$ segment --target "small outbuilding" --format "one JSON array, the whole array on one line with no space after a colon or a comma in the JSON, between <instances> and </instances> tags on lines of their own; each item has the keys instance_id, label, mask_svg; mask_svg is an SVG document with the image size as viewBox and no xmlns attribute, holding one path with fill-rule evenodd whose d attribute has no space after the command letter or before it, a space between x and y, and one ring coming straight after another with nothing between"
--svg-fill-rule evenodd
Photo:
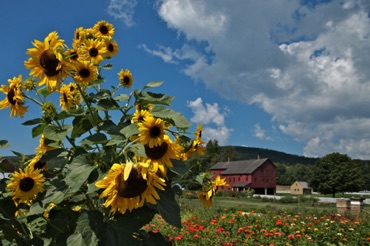
<instances>
[{"instance_id":1,"label":"small outbuilding","mask_svg":"<svg viewBox=\"0 0 370 246\"><path fill-rule=\"evenodd\" d=\"M290 187L291 194L297 195L301 195L312 194L312 188L309 187L307 182L301 181L295 181Z\"/></svg>"}]
</instances>

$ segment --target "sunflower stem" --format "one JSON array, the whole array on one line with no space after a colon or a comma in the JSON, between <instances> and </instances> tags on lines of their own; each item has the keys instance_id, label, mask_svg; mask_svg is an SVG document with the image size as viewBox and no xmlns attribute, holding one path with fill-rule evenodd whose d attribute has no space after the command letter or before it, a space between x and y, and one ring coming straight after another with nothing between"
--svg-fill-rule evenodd
<instances>
[{"instance_id":1,"label":"sunflower stem","mask_svg":"<svg viewBox=\"0 0 370 246\"><path fill-rule=\"evenodd\" d=\"M27 95L24 95L24 97L34 102L40 106L42 106L42 103L35 99Z\"/></svg>"}]
</instances>

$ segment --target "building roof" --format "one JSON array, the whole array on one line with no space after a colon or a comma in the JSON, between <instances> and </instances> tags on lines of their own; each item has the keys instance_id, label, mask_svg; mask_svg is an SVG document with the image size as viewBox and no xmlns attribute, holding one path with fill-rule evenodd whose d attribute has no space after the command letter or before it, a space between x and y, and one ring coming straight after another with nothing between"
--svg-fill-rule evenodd
<instances>
[{"instance_id":1,"label":"building roof","mask_svg":"<svg viewBox=\"0 0 370 246\"><path fill-rule=\"evenodd\" d=\"M233 184L232 187L246 187L251 183L249 182L237 182Z\"/></svg>"},{"instance_id":2,"label":"building roof","mask_svg":"<svg viewBox=\"0 0 370 246\"><path fill-rule=\"evenodd\" d=\"M295 181L298 183L304 188L307 189L311 189L308 184L307 182L303 181Z\"/></svg>"},{"instance_id":3,"label":"building roof","mask_svg":"<svg viewBox=\"0 0 370 246\"><path fill-rule=\"evenodd\" d=\"M210 170L225 170L220 174L224 175L239 174L250 174L252 173L263 164L268 160L268 158L264 158L265 159L240 160L242 161L221 162L216 163L215 165L210 168Z\"/></svg>"}]
</instances>

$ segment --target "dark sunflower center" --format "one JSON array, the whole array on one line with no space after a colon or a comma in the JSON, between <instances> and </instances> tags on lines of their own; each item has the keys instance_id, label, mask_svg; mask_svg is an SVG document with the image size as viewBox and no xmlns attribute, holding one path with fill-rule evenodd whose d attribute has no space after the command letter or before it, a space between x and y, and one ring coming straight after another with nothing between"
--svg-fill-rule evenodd
<instances>
[{"instance_id":1,"label":"dark sunflower center","mask_svg":"<svg viewBox=\"0 0 370 246\"><path fill-rule=\"evenodd\" d=\"M77 52L72 52L70 55L70 59L74 61L76 61L78 58L78 56Z\"/></svg>"},{"instance_id":2,"label":"dark sunflower center","mask_svg":"<svg viewBox=\"0 0 370 246\"><path fill-rule=\"evenodd\" d=\"M150 137L153 138L160 136L161 132L161 131L160 127L156 126L155 126L151 128L150 131Z\"/></svg>"},{"instance_id":3,"label":"dark sunflower center","mask_svg":"<svg viewBox=\"0 0 370 246\"><path fill-rule=\"evenodd\" d=\"M70 86L70 92L74 92L75 88L72 86Z\"/></svg>"},{"instance_id":4,"label":"dark sunflower center","mask_svg":"<svg viewBox=\"0 0 370 246\"><path fill-rule=\"evenodd\" d=\"M167 152L168 148L168 144L165 142L164 142L160 145L156 146L152 148L151 148L147 145L144 146L147 157L153 160L157 160L162 158Z\"/></svg>"},{"instance_id":5,"label":"dark sunflower center","mask_svg":"<svg viewBox=\"0 0 370 246\"><path fill-rule=\"evenodd\" d=\"M11 88L7 94L7 98L9 103L13 105L14 105L16 104L16 100L14 100L15 92L15 88L13 88L15 87Z\"/></svg>"},{"instance_id":6,"label":"dark sunflower center","mask_svg":"<svg viewBox=\"0 0 370 246\"><path fill-rule=\"evenodd\" d=\"M130 84L130 78L128 76L124 76L123 81L123 83L127 85Z\"/></svg>"},{"instance_id":7,"label":"dark sunflower center","mask_svg":"<svg viewBox=\"0 0 370 246\"><path fill-rule=\"evenodd\" d=\"M90 70L86 68L82 68L84 69L79 70L79 75L83 78L88 78L90 75Z\"/></svg>"},{"instance_id":8,"label":"dark sunflower center","mask_svg":"<svg viewBox=\"0 0 370 246\"><path fill-rule=\"evenodd\" d=\"M67 93L63 93L63 99L65 103L68 103L68 98L66 94Z\"/></svg>"},{"instance_id":9,"label":"dark sunflower center","mask_svg":"<svg viewBox=\"0 0 370 246\"><path fill-rule=\"evenodd\" d=\"M33 189L35 183L33 179L29 177L28 177L21 179L19 185L20 190L24 191L22 192L27 192L31 190L32 190L32 187Z\"/></svg>"},{"instance_id":10,"label":"dark sunflower center","mask_svg":"<svg viewBox=\"0 0 370 246\"><path fill-rule=\"evenodd\" d=\"M109 52L113 52L114 51L114 47L113 44L110 43L107 47L107 48Z\"/></svg>"},{"instance_id":11,"label":"dark sunflower center","mask_svg":"<svg viewBox=\"0 0 370 246\"><path fill-rule=\"evenodd\" d=\"M34 168L39 169L41 169L45 166L46 162L45 162L38 160L40 161L38 161L34 164Z\"/></svg>"},{"instance_id":12,"label":"dark sunflower center","mask_svg":"<svg viewBox=\"0 0 370 246\"><path fill-rule=\"evenodd\" d=\"M97 48L94 47L90 49L89 52L90 57L96 57L99 53Z\"/></svg>"},{"instance_id":13,"label":"dark sunflower center","mask_svg":"<svg viewBox=\"0 0 370 246\"><path fill-rule=\"evenodd\" d=\"M143 179L136 169L132 169L128 178L125 182L123 179L123 174L122 174L117 177L118 179L117 191L119 196L126 198L132 198L138 196L144 192L147 188L148 187L147 182L145 179Z\"/></svg>"},{"instance_id":14,"label":"dark sunflower center","mask_svg":"<svg viewBox=\"0 0 370 246\"><path fill-rule=\"evenodd\" d=\"M39 60L40 64L43 68L44 69L44 73L48 76L54 76L58 74L60 70L59 68L57 71L57 68L59 64L60 61L56 58L56 56L52 50L48 49L42 53Z\"/></svg>"},{"instance_id":15,"label":"dark sunflower center","mask_svg":"<svg viewBox=\"0 0 370 246\"><path fill-rule=\"evenodd\" d=\"M102 33L104 35L108 34L109 31L107 26L102 25L101 27L100 25L99 32Z\"/></svg>"}]
</instances>

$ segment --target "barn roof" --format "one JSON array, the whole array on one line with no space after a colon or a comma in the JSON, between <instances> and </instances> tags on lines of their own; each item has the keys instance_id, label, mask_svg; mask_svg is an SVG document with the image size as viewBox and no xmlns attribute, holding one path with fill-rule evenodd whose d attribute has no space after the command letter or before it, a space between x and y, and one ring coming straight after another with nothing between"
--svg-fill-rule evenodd
<instances>
[{"instance_id":1,"label":"barn roof","mask_svg":"<svg viewBox=\"0 0 370 246\"><path fill-rule=\"evenodd\" d=\"M239 174L250 174L252 173L263 164L267 161L268 161L268 158L264 158L262 159L258 159L246 160L227 162L219 162L210 168L212 170L225 170L221 173L224 175Z\"/></svg>"},{"instance_id":2,"label":"barn roof","mask_svg":"<svg viewBox=\"0 0 370 246\"><path fill-rule=\"evenodd\" d=\"M247 187L250 183L251 182L242 182L240 181L235 183L231 186L236 188L238 187L242 187L241 188Z\"/></svg>"}]
</instances>

